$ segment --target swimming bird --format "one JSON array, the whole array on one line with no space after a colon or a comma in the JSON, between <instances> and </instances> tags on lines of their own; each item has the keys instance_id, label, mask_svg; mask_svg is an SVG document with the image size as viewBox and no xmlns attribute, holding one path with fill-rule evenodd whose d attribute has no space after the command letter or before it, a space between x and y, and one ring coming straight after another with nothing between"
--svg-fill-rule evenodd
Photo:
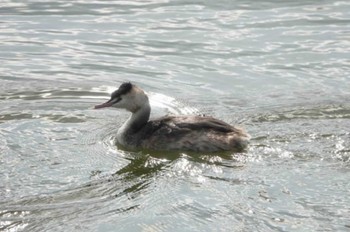
<instances>
[{"instance_id":1,"label":"swimming bird","mask_svg":"<svg viewBox=\"0 0 350 232\"><path fill-rule=\"evenodd\" d=\"M112 93L110 98L107 102L95 106L95 109L110 107L125 109L131 113L130 118L118 129L116 138L117 143L128 149L134 150L137 149L145 149L161 151L183 151L206 152L229 151L242 151L247 147L250 137L244 130L230 125L220 120L208 116L186 115L178 115L166 116L153 120L149 120L151 111L151 108L147 94L143 90L137 86L129 82L127 83L122 83L118 89Z\"/></svg>"}]
</instances>

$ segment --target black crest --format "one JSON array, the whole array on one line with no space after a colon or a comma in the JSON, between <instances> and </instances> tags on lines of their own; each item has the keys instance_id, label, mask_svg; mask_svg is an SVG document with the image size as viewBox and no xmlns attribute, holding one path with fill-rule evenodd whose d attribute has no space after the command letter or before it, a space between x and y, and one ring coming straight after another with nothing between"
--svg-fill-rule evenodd
<instances>
[{"instance_id":1,"label":"black crest","mask_svg":"<svg viewBox=\"0 0 350 232\"><path fill-rule=\"evenodd\" d=\"M128 93L132 88L132 84L130 82L126 82L122 84L121 84L119 88L115 91L113 92L111 97L114 98L116 98L120 96Z\"/></svg>"}]
</instances>

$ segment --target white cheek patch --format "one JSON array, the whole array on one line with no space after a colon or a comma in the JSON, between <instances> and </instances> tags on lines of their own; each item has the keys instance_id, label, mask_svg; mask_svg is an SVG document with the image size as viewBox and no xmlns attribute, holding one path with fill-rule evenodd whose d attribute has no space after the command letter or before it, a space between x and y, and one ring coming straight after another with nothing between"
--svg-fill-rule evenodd
<instances>
[{"instance_id":1,"label":"white cheek patch","mask_svg":"<svg viewBox=\"0 0 350 232\"><path fill-rule=\"evenodd\" d=\"M123 99L120 97L117 98L112 100L112 103L115 104L121 101Z\"/></svg>"}]
</instances>

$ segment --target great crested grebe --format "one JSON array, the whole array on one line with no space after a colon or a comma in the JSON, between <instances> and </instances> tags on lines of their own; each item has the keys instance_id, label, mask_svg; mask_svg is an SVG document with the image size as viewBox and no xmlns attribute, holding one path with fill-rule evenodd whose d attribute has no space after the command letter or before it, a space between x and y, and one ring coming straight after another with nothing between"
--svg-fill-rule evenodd
<instances>
[{"instance_id":1,"label":"great crested grebe","mask_svg":"<svg viewBox=\"0 0 350 232\"><path fill-rule=\"evenodd\" d=\"M130 83L123 83L118 89L111 94L111 98L105 103L95 106L95 109L110 107L121 108L131 112L131 116L119 129L117 133L117 143L128 149L146 149L162 151L172 151L177 150L201 152L232 151L242 151L247 147L250 136L241 129L232 126L220 120L211 117L203 116L166 116L153 120L149 120L151 109L148 98L144 91L138 87Z\"/></svg>"}]
</instances>

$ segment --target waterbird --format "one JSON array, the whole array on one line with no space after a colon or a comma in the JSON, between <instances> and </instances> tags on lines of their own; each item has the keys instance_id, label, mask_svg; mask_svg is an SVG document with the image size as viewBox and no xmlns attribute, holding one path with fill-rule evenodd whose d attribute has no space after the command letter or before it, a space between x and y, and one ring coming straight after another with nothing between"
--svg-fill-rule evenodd
<instances>
[{"instance_id":1,"label":"waterbird","mask_svg":"<svg viewBox=\"0 0 350 232\"><path fill-rule=\"evenodd\" d=\"M129 119L118 129L116 137L117 143L123 147L132 150L143 149L159 151L180 151L209 152L230 151L239 152L243 151L247 148L250 137L243 129L230 125L223 121L209 116L193 115L168 115L150 121L151 108L147 94L139 87L129 82L121 83L119 88L112 93L110 98L107 102L94 106L95 110L107 107L112 107L126 110L132 113Z\"/></svg>"}]
</instances>

